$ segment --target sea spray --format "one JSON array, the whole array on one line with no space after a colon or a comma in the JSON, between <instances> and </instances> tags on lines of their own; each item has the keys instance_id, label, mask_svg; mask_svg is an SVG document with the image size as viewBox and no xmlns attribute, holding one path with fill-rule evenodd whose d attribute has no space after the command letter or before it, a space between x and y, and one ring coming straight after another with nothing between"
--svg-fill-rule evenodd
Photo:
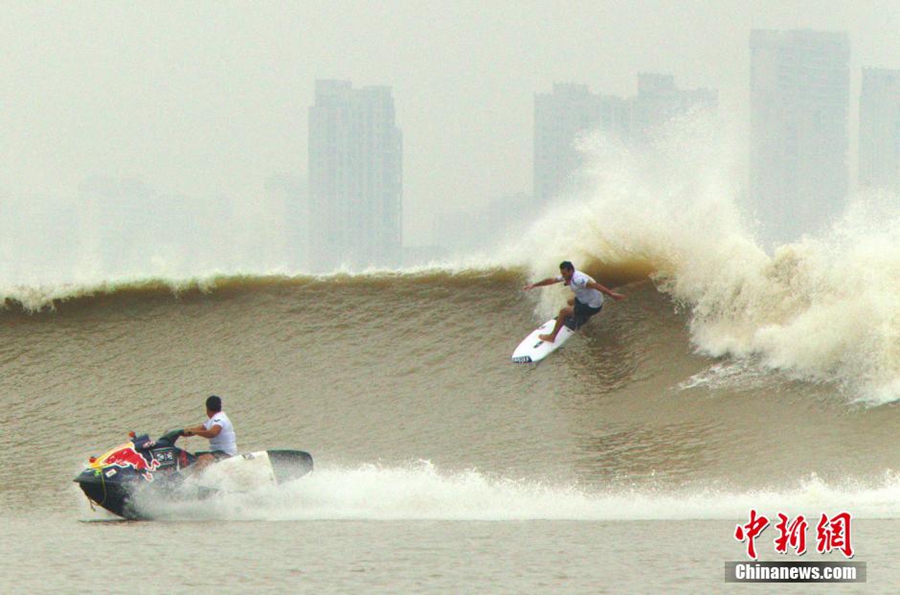
<instances>
[{"instance_id":1,"label":"sea spray","mask_svg":"<svg viewBox=\"0 0 900 595\"><path fill-rule=\"evenodd\" d=\"M173 520L200 519L292 521L303 520L436 520L459 521L557 520L605 521L711 519L741 520L752 507L770 513L804 514L813 519L823 512L837 512L853 502L853 516L865 518L896 517L900 512L900 479L890 471L873 483L827 484L814 475L798 479L793 486L742 491L707 487L656 490L647 486L601 491L574 485L563 485L491 475L473 469L451 473L444 472L425 460L402 466L366 465L317 469L313 474L282 486L265 485L247 492L223 492L208 499L177 502L143 501L144 510L155 518Z\"/></svg>"},{"instance_id":2,"label":"sea spray","mask_svg":"<svg viewBox=\"0 0 900 595\"><path fill-rule=\"evenodd\" d=\"M739 206L742 187L735 143L727 127L704 115L678 120L639 150L628 148L597 133L582 141L581 148L589 158L589 190L558 198L508 254L528 254L527 246L540 246L526 262L532 278L553 275L560 260L570 260L608 285L620 280L620 269L643 270L677 306L690 312L691 339L697 351L707 356L746 359L805 381L837 383L853 398L878 403L900 399L900 303L895 286L900 272L900 211L888 195L859 196L843 217L826 232L777 247L770 255L754 240L753 225ZM535 308L539 318L554 313L565 295L564 291L543 291Z\"/></svg>"}]
</instances>

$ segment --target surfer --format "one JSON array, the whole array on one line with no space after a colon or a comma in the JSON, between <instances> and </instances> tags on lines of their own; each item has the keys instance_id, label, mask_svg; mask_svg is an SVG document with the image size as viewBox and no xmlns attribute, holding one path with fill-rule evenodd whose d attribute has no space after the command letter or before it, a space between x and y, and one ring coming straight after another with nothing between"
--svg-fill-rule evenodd
<instances>
[{"instance_id":1,"label":"surfer","mask_svg":"<svg viewBox=\"0 0 900 595\"><path fill-rule=\"evenodd\" d=\"M592 316L600 312L604 301L604 294L618 301L624 299L624 295L615 292L598 283L590 276L576 269L570 261L563 261L560 265L560 275L555 277L549 277L538 282L526 285L523 289L530 290L536 287L551 285L562 281L571 288L575 295L567 301L569 305L560 310L553 331L549 334L539 334L539 339L550 343L554 342L559 332L568 317L574 317L578 326L584 324Z\"/></svg>"},{"instance_id":2,"label":"surfer","mask_svg":"<svg viewBox=\"0 0 900 595\"><path fill-rule=\"evenodd\" d=\"M193 436L200 436L209 439L211 451L198 453L198 459L195 465L198 471L215 461L237 455L236 435L233 426L228 417L222 409L222 403L221 398L212 394L206 401L206 412L209 419L201 425L185 428L183 433L184 437Z\"/></svg>"}]
</instances>

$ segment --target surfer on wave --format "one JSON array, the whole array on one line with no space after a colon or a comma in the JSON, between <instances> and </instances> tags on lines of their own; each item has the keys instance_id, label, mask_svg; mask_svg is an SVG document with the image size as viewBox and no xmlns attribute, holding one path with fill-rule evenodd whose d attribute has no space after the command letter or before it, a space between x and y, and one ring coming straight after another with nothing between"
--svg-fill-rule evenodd
<instances>
[{"instance_id":1,"label":"surfer on wave","mask_svg":"<svg viewBox=\"0 0 900 595\"><path fill-rule=\"evenodd\" d=\"M528 290L535 288L554 284L562 281L571 288L575 295L567 301L569 305L560 310L552 333L539 335L541 340L551 343L555 341L556 337L568 317L574 317L579 327L588 321L590 317L601 311L605 294L617 301L624 299L624 295L615 292L598 283L590 276L576 269L570 261L563 261L560 265L560 275L555 277L549 277L538 282L526 285L523 289Z\"/></svg>"}]
</instances>

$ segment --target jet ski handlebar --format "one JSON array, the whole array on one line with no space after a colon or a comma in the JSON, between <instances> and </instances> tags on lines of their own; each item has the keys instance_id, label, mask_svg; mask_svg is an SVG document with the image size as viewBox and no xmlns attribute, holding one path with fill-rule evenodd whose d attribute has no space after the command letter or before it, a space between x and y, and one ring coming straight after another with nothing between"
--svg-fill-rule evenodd
<instances>
[{"instance_id":1,"label":"jet ski handlebar","mask_svg":"<svg viewBox=\"0 0 900 595\"><path fill-rule=\"evenodd\" d=\"M168 431L161 436L155 443L159 446L166 446L164 445L174 446L174 445L178 438L184 435L184 429L174 429Z\"/></svg>"}]
</instances>

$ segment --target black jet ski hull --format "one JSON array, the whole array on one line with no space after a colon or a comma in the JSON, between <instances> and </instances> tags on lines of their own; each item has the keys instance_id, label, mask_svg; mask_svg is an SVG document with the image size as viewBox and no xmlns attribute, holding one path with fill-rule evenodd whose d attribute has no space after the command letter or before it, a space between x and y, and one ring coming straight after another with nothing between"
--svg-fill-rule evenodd
<instances>
[{"instance_id":1,"label":"black jet ski hull","mask_svg":"<svg viewBox=\"0 0 900 595\"><path fill-rule=\"evenodd\" d=\"M142 436L118 447L98 458L92 458L88 467L74 479L91 502L118 516L128 519L144 519L149 518L135 503L137 495L154 501L196 499L202 499L218 492L215 486L191 485L189 489L183 489L187 477L193 474L192 466L197 460L195 456L173 446L181 431L167 433L156 442ZM313 461L308 452L293 450L270 450L244 454L218 461L203 471L202 477L237 471L239 477L247 468L262 469L266 481L281 484L303 477L313 470Z\"/></svg>"},{"instance_id":2,"label":"black jet ski hull","mask_svg":"<svg viewBox=\"0 0 900 595\"><path fill-rule=\"evenodd\" d=\"M76 477L75 481L90 501L116 515L128 519L140 518L137 512L131 505L135 484L106 481L102 474L95 475L89 468Z\"/></svg>"}]
</instances>

